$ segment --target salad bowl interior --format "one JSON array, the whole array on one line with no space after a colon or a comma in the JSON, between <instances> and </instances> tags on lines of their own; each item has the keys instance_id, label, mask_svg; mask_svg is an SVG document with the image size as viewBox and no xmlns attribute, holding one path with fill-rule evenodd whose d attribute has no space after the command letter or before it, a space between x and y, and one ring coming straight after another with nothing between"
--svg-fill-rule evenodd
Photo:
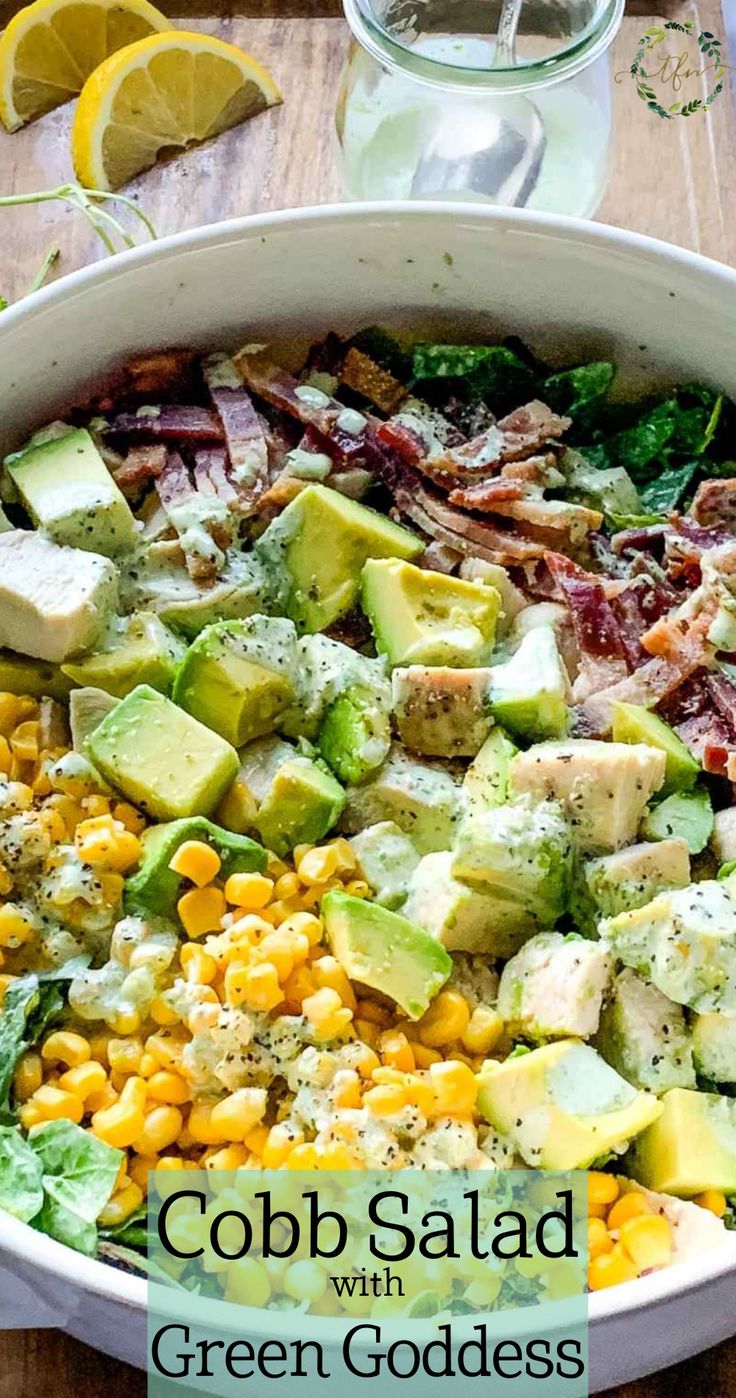
<instances>
[{"instance_id":1,"label":"salad bowl interior","mask_svg":"<svg viewBox=\"0 0 736 1398\"><path fill-rule=\"evenodd\" d=\"M0 319L0 384L3 396L0 453L14 452L32 432L104 383L121 364L142 351L184 346L203 351L275 344L284 363L300 364L307 346L330 330L347 335L368 324L379 324L424 340L494 343L513 333L553 367L610 359L618 367L614 396L625 398L695 380L736 397L733 326L736 322L736 271L634 234L555 217L466 206L385 204L313 209L245 219L173 237L72 275L3 313ZM729 1241L711 1254L692 1255L671 1268L590 1298L592 1385L594 1391L641 1375L717 1342L736 1329L732 1307L736 1251ZM72 1333L132 1363L145 1363L145 1283L139 1278L73 1253L11 1218L0 1221L0 1325L4 1307L11 1324L62 1324Z\"/></svg>"}]
</instances>

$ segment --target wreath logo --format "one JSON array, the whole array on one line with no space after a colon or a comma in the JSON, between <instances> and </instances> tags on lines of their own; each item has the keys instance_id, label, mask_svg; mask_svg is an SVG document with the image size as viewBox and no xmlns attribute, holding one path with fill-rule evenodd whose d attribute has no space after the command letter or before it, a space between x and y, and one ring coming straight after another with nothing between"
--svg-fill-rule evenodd
<instances>
[{"instance_id":1,"label":"wreath logo","mask_svg":"<svg viewBox=\"0 0 736 1398\"><path fill-rule=\"evenodd\" d=\"M696 31L692 21L678 22L670 21L646 30L639 41L638 49L630 69L616 74L616 83L628 75L634 79L638 96L650 110L666 121L681 116L688 117L696 113L709 110L715 100L724 89L726 74L732 65L724 63L722 57L722 43L710 31ZM651 56L660 57L656 49L672 31L696 38L700 54L706 61L702 68L688 68L689 59L686 52L679 55L665 54L660 69L649 73L644 66ZM670 82L674 93L679 91L685 78L700 77L712 69L712 86L705 97L688 100L678 100L666 107L658 97L652 84L658 77L663 86Z\"/></svg>"}]
</instances>

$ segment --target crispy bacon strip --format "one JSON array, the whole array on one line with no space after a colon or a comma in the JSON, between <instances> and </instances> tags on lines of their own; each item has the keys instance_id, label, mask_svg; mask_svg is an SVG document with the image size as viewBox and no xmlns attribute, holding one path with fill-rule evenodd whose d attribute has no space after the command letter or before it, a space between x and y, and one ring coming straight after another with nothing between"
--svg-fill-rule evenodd
<instances>
[{"instance_id":1,"label":"crispy bacon strip","mask_svg":"<svg viewBox=\"0 0 736 1398\"><path fill-rule=\"evenodd\" d=\"M166 466L167 454L165 445L145 445L139 444L130 448L121 466L115 469L112 473L117 484L123 492L134 493L142 485L161 475Z\"/></svg>"},{"instance_id":2,"label":"crispy bacon strip","mask_svg":"<svg viewBox=\"0 0 736 1398\"><path fill-rule=\"evenodd\" d=\"M193 405L161 404L144 408L135 413L121 413L114 418L107 431L111 437L123 436L134 442L141 441L166 442L183 445L196 442L222 443L225 439L223 427L217 413L210 409Z\"/></svg>"},{"instance_id":3,"label":"crispy bacon strip","mask_svg":"<svg viewBox=\"0 0 736 1398\"><path fill-rule=\"evenodd\" d=\"M477 437L436 457L432 463L433 468L451 477L472 481L507 463L518 461L540 453L548 440L561 437L571 421L554 413L541 401L533 400L489 427Z\"/></svg>"},{"instance_id":4,"label":"crispy bacon strip","mask_svg":"<svg viewBox=\"0 0 736 1398\"><path fill-rule=\"evenodd\" d=\"M267 486L269 461L267 439L261 418L257 413L232 360L224 354L212 354L203 362L203 371L211 399L222 425L233 479L241 489L240 502L251 509Z\"/></svg>"},{"instance_id":5,"label":"crispy bacon strip","mask_svg":"<svg viewBox=\"0 0 736 1398\"><path fill-rule=\"evenodd\" d=\"M396 412L402 402L407 396L407 389L398 379L356 348L351 346L346 355L340 371L340 382L374 403L380 410L389 414Z\"/></svg>"},{"instance_id":6,"label":"crispy bacon strip","mask_svg":"<svg viewBox=\"0 0 736 1398\"><path fill-rule=\"evenodd\" d=\"M347 432L337 423L346 406L337 400L321 393L315 402L295 377L278 366L264 353L250 354L242 352L235 357L236 368L251 391L273 406L311 428L318 449L326 453L340 466L372 465L377 453L374 438L375 423L366 417L365 426L356 432ZM312 395L318 394L318 390L311 390Z\"/></svg>"},{"instance_id":7,"label":"crispy bacon strip","mask_svg":"<svg viewBox=\"0 0 736 1398\"><path fill-rule=\"evenodd\" d=\"M219 550L227 547L230 540L230 532L226 526L215 523L205 529L212 539L213 547L211 552L187 547L187 527L183 528L172 512L179 506L196 501L201 494L214 495L214 489L208 479L206 492L198 491L192 481L187 467L178 452L170 451L165 469L156 481L156 488L161 504L182 542L187 569L191 577L196 580L213 580L217 575L218 567L222 560Z\"/></svg>"},{"instance_id":8,"label":"crispy bacon strip","mask_svg":"<svg viewBox=\"0 0 736 1398\"><path fill-rule=\"evenodd\" d=\"M569 609L580 657L580 670L573 689L575 699L579 702L599 690L608 688L622 681L628 674L627 659L615 614L606 596L601 580L583 570L562 555L549 552L545 555L545 560Z\"/></svg>"},{"instance_id":9,"label":"crispy bacon strip","mask_svg":"<svg viewBox=\"0 0 736 1398\"><path fill-rule=\"evenodd\" d=\"M736 532L736 478L728 479L713 479L702 481L697 489L690 512L694 520L701 526L722 528L732 534Z\"/></svg>"},{"instance_id":10,"label":"crispy bacon strip","mask_svg":"<svg viewBox=\"0 0 736 1398\"><path fill-rule=\"evenodd\" d=\"M596 728L599 733L604 734L611 730L611 704L617 700L647 707L656 707L699 669L710 667L716 652L707 640L707 631L712 620L711 616L699 616L681 637L679 650L671 655L657 655L619 682L587 697L581 706L581 719Z\"/></svg>"},{"instance_id":11,"label":"crispy bacon strip","mask_svg":"<svg viewBox=\"0 0 736 1398\"><path fill-rule=\"evenodd\" d=\"M232 510L236 511L240 501L240 495L232 480L228 470L227 454L223 448L200 448L194 455L194 476L196 487L202 494L216 494Z\"/></svg>"}]
</instances>

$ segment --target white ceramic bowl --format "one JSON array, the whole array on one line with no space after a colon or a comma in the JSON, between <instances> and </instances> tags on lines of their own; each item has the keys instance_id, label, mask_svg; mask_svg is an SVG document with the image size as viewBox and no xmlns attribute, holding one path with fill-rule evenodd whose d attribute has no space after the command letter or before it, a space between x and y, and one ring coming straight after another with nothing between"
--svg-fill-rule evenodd
<instances>
[{"instance_id":1,"label":"white ceramic bowl","mask_svg":"<svg viewBox=\"0 0 736 1398\"><path fill-rule=\"evenodd\" d=\"M562 363L593 356L615 358L624 390L699 378L736 394L736 271L638 235L561 218L459 205L353 205L248 218L170 238L68 277L0 316L0 451L6 451L89 388L90 383L135 350L171 345L223 346L274 338L307 340L330 328L345 330L373 322L491 340L500 333L518 333L537 350ZM736 1242L721 1250L591 1298L591 1390L598 1391L679 1361L736 1332ZM0 1325L61 1325L80 1338L131 1363L145 1363L145 1283L66 1249L0 1214ZM324 1335L334 1337L336 1322L324 1322Z\"/></svg>"}]
</instances>

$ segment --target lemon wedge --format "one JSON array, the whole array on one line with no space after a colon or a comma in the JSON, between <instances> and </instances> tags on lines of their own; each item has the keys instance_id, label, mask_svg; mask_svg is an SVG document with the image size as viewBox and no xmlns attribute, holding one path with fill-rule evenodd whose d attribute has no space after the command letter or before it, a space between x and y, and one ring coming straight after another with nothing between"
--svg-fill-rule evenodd
<instances>
[{"instance_id":1,"label":"lemon wedge","mask_svg":"<svg viewBox=\"0 0 736 1398\"><path fill-rule=\"evenodd\" d=\"M100 65L87 81L79 98L72 133L72 155L77 178L88 187L107 191L117 189L142 171L151 167L162 153L176 152L217 135L281 100L280 91L269 73L248 54L217 38L172 30L164 34L156 34L122 49Z\"/></svg>"},{"instance_id":2,"label":"lemon wedge","mask_svg":"<svg viewBox=\"0 0 736 1398\"><path fill-rule=\"evenodd\" d=\"M67 101L80 91L90 73L105 59L117 50L153 33L169 31L172 24L147 0L36 0L12 18L0 38L0 118L7 129L13 131Z\"/></svg>"}]
</instances>

